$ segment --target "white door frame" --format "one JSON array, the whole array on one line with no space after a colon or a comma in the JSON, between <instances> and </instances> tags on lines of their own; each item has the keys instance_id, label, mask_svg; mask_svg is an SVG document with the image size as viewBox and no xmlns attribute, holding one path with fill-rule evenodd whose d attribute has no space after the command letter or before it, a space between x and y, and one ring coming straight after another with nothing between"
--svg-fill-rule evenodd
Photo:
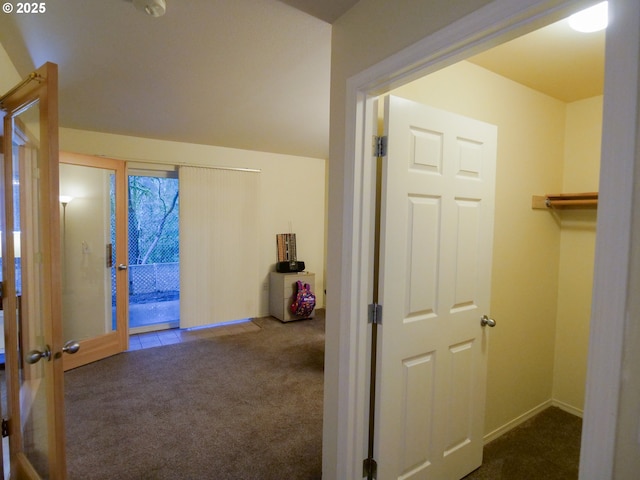
<instances>
[{"instance_id":1,"label":"white door frame","mask_svg":"<svg viewBox=\"0 0 640 480\"><path fill-rule=\"evenodd\" d=\"M372 215L374 192L374 175L370 149L373 128L372 113L375 97L408 82L457 62L473 54L549 24L584 6L596 3L592 0L496 0L478 10L350 78L346 90L345 175L345 210L342 241L344 248L342 275L344 290L339 308L340 318L349 319L340 326L340 350L346 353L338 373L337 469L339 478L361 478L362 462L366 455L368 349L370 330L364 321L371 296L374 221ZM586 399L584 416L580 479L611 479L614 459L625 317L629 276L633 171L638 154L635 149L638 142L638 90L640 6L636 0L610 0L612 20L607 36L607 52L599 211Z\"/></svg>"}]
</instances>

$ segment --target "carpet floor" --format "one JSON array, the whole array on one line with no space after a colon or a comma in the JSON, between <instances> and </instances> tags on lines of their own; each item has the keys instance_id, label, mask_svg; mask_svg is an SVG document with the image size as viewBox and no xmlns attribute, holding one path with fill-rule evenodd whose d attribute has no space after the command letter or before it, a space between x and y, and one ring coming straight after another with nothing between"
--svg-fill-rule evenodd
<instances>
[{"instance_id":1,"label":"carpet floor","mask_svg":"<svg viewBox=\"0 0 640 480\"><path fill-rule=\"evenodd\" d=\"M581 418L568 413L556 407L551 407L486 445L483 452L483 465L463 480L577 480L578 475L582 422Z\"/></svg>"},{"instance_id":2,"label":"carpet floor","mask_svg":"<svg viewBox=\"0 0 640 480\"><path fill-rule=\"evenodd\" d=\"M314 319L284 324L272 318L262 318L254 321L259 328L253 331L224 336L212 336L179 344L127 352L65 373L67 429L67 460L70 480L206 479L225 480L319 480L321 475L323 363L324 349L324 311ZM483 466L467 476L464 480L572 480L578 478L581 419L556 408L550 408L485 446Z\"/></svg>"},{"instance_id":3,"label":"carpet floor","mask_svg":"<svg viewBox=\"0 0 640 480\"><path fill-rule=\"evenodd\" d=\"M244 480L321 479L323 370L324 354L324 315L318 315L313 319L284 324L270 317L254 320L260 327L259 331L219 337L211 337L184 343L123 353L65 373L68 472L71 480L188 479Z\"/></svg>"}]
</instances>

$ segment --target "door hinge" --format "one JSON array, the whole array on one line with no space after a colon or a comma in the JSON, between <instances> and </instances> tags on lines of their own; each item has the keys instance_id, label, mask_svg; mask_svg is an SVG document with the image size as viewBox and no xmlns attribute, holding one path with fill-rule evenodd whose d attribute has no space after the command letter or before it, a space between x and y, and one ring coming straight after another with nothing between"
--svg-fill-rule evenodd
<instances>
[{"instance_id":1,"label":"door hinge","mask_svg":"<svg viewBox=\"0 0 640 480\"><path fill-rule=\"evenodd\" d=\"M1 425L2 431L2 437L4 438L9 436L9 420L4 418L3 417Z\"/></svg>"},{"instance_id":2,"label":"door hinge","mask_svg":"<svg viewBox=\"0 0 640 480\"><path fill-rule=\"evenodd\" d=\"M387 151L388 137L386 136L373 136L373 157L384 157L387 155Z\"/></svg>"},{"instance_id":3,"label":"door hinge","mask_svg":"<svg viewBox=\"0 0 640 480\"><path fill-rule=\"evenodd\" d=\"M368 305L368 322L372 324L376 324L378 325L382 324L382 304L373 303Z\"/></svg>"},{"instance_id":4,"label":"door hinge","mask_svg":"<svg viewBox=\"0 0 640 480\"><path fill-rule=\"evenodd\" d=\"M363 461L363 477L367 477L367 480L372 480L377 478L377 462L372 458L368 458Z\"/></svg>"}]
</instances>

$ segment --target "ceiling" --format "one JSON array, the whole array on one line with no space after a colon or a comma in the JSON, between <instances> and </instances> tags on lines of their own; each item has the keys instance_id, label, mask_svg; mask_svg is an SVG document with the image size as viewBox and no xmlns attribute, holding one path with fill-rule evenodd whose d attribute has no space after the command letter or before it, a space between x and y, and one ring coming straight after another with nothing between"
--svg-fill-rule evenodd
<instances>
[{"instance_id":1,"label":"ceiling","mask_svg":"<svg viewBox=\"0 0 640 480\"><path fill-rule=\"evenodd\" d=\"M0 40L22 77L46 61L59 64L60 123L61 127L319 158L328 158L331 23L355 4L358 0L213 0L167 1L167 14L155 19L137 11L129 0L69 0L48 3L45 15L0 15ZM604 35L600 34L572 34L563 26L554 25L472 58L473 62L568 102L602 93Z\"/></svg>"},{"instance_id":2,"label":"ceiling","mask_svg":"<svg viewBox=\"0 0 640 480\"><path fill-rule=\"evenodd\" d=\"M291 6L309 14L326 22L332 23L345 13L360 0L358 0L281 0L285 3Z\"/></svg>"},{"instance_id":3,"label":"ceiling","mask_svg":"<svg viewBox=\"0 0 640 480\"><path fill-rule=\"evenodd\" d=\"M469 61L524 85L566 102L571 102L602 94L604 81L605 31L584 34L573 31L565 19L555 23L470 58Z\"/></svg>"}]
</instances>

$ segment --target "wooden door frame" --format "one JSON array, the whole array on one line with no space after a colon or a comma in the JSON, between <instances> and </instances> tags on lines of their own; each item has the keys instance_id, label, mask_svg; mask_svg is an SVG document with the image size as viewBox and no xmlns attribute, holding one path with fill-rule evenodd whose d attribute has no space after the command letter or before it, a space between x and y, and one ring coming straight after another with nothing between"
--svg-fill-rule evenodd
<instances>
[{"instance_id":1,"label":"wooden door frame","mask_svg":"<svg viewBox=\"0 0 640 480\"><path fill-rule=\"evenodd\" d=\"M326 404L325 417L338 420L334 426L335 436L325 436L325 449L337 452L337 474L344 478L360 478L362 471L362 459L366 457L366 436L369 327L365 321L371 294L374 221L372 214L374 192L372 164L370 160L371 114L375 97L392 89L464 59L471 55L529 32L567 16L578 8L595 3L587 0L497 0L348 79L346 87L346 108L344 181L345 201L341 237L343 263L339 274L343 284L342 300L333 313L342 320L336 338L328 337L328 350L341 352L342 363L337 367L330 366L326 374L337 378L338 391L335 404ZM634 164L640 155L635 149L638 142L638 71L640 60L637 52L640 9L633 1L611 0L609 5L617 24L607 32L607 51L600 197L591 325L587 387L579 478L611 479L614 466L622 356L629 275ZM331 426L325 425L325 435Z\"/></svg>"},{"instance_id":2,"label":"wooden door frame","mask_svg":"<svg viewBox=\"0 0 640 480\"><path fill-rule=\"evenodd\" d=\"M80 340L81 347L77 354L64 356L64 371L125 351L129 348L128 301L128 270L116 271L116 331L85 340ZM127 249L128 239L128 226L126 210L127 200L127 163L123 160L66 152L60 152L60 163L80 166L114 170L116 177L116 249L115 254L116 264L121 263L127 264L128 253Z\"/></svg>"}]
</instances>

